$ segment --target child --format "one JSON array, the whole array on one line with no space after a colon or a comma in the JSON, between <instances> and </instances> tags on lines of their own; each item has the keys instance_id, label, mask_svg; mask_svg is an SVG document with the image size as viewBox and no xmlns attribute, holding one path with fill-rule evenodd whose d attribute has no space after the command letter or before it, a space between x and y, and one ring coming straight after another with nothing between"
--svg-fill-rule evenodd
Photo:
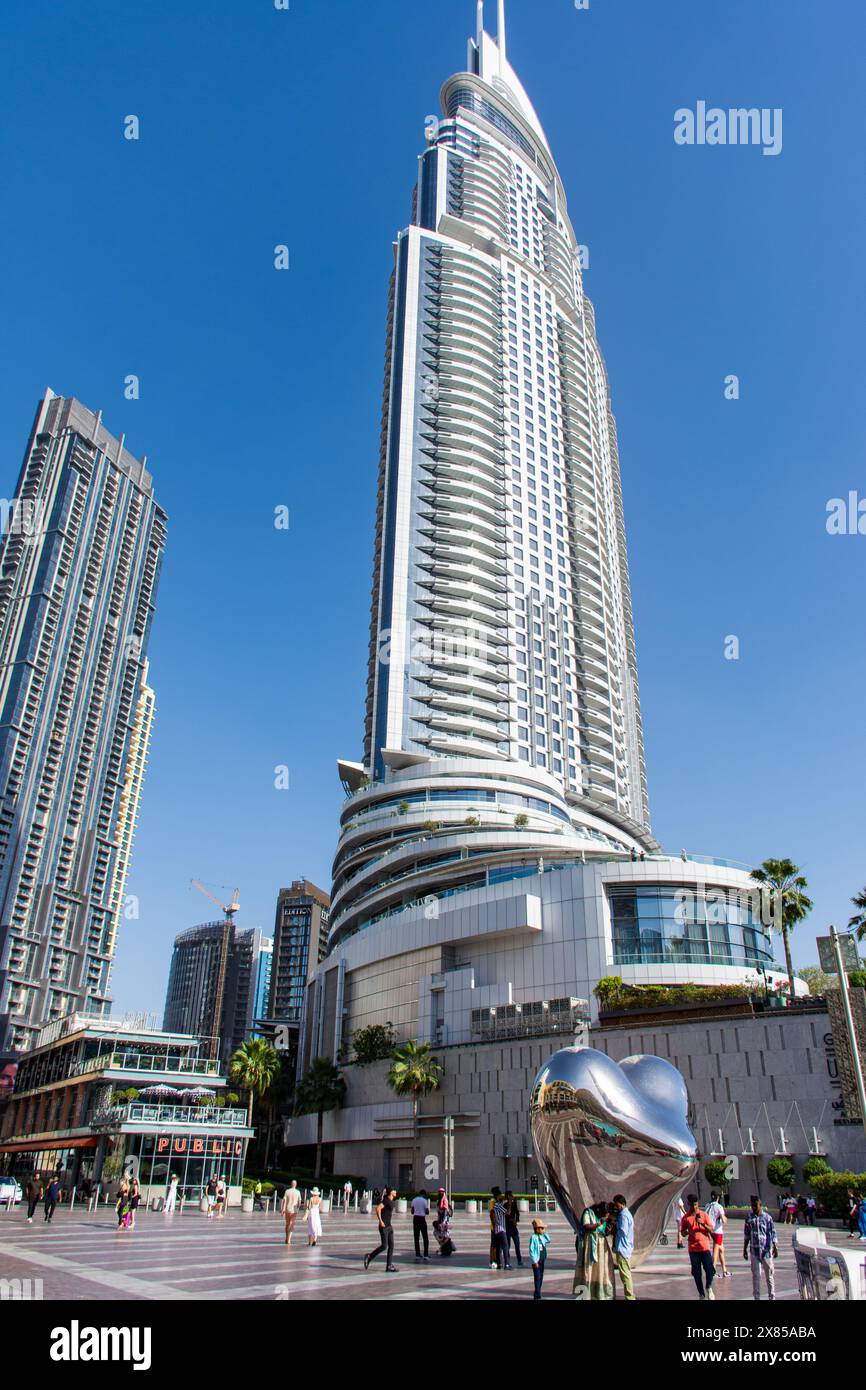
<instances>
[{"instance_id":1,"label":"child","mask_svg":"<svg viewBox=\"0 0 866 1390\"><path fill-rule=\"evenodd\" d=\"M534 1280L534 1300L540 1300L547 1250L549 1243L549 1237L546 1233L546 1227L544 1222L535 1218L532 1223L533 1233L530 1239L529 1248Z\"/></svg>"}]
</instances>

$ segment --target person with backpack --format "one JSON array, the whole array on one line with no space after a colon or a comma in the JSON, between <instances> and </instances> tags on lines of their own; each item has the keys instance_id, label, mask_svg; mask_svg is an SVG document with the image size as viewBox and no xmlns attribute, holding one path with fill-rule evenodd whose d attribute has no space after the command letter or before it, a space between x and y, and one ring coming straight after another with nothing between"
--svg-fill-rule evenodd
<instances>
[{"instance_id":1,"label":"person with backpack","mask_svg":"<svg viewBox=\"0 0 866 1390\"><path fill-rule=\"evenodd\" d=\"M544 1222L537 1218L532 1221L533 1234L530 1238L529 1247L530 1259L533 1271L534 1291L533 1297L535 1301L540 1300L542 1296L542 1285L544 1276L547 1251L549 1244L549 1237L546 1232L546 1227Z\"/></svg>"}]
</instances>

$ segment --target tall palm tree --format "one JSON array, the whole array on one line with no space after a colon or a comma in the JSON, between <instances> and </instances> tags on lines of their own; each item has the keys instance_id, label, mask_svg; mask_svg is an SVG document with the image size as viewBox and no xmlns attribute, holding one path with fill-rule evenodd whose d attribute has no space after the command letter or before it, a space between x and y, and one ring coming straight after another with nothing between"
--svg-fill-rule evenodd
<instances>
[{"instance_id":1,"label":"tall palm tree","mask_svg":"<svg viewBox=\"0 0 866 1390\"><path fill-rule=\"evenodd\" d=\"M342 1105L346 1092L346 1083L339 1070L330 1057L317 1057L312 1059L309 1068L297 1084L295 1113L299 1115L316 1113L317 1119L317 1142L314 1180L318 1181L321 1173L323 1138L323 1117L325 1112L338 1108Z\"/></svg>"},{"instance_id":2,"label":"tall palm tree","mask_svg":"<svg viewBox=\"0 0 866 1390\"><path fill-rule=\"evenodd\" d=\"M808 885L798 866L788 859L767 859L757 868L752 871L751 877L768 889L774 904L773 914L779 921L783 939L788 980L789 997L794 998L793 969L790 948L790 933L796 924L804 919L813 908L813 901L804 893Z\"/></svg>"},{"instance_id":3,"label":"tall palm tree","mask_svg":"<svg viewBox=\"0 0 866 1390\"><path fill-rule=\"evenodd\" d=\"M251 1038L240 1045L229 1061L229 1073L232 1080L248 1093L248 1125L252 1127L253 1108L256 1097L262 1097L270 1090L281 1069L280 1056L270 1043L261 1038Z\"/></svg>"},{"instance_id":4,"label":"tall palm tree","mask_svg":"<svg viewBox=\"0 0 866 1390\"><path fill-rule=\"evenodd\" d=\"M862 940L866 939L866 887L860 893L854 896L851 900L854 906L858 909L858 913L849 920L848 926L855 929L858 940Z\"/></svg>"},{"instance_id":5,"label":"tall palm tree","mask_svg":"<svg viewBox=\"0 0 866 1390\"><path fill-rule=\"evenodd\" d=\"M410 1040L397 1047L394 1051L391 1068L387 1080L395 1094L400 1097L411 1096L413 1120L413 1153L419 1151L418 1120L418 1106L420 1098L437 1089L440 1085L443 1069L435 1057L431 1056L431 1044L426 1042L420 1043Z\"/></svg>"}]
</instances>

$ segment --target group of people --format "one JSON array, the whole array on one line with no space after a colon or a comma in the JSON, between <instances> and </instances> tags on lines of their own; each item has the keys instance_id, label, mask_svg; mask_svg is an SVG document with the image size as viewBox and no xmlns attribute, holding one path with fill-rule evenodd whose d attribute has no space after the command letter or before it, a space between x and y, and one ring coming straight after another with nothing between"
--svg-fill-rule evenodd
<instances>
[{"instance_id":1,"label":"group of people","mask_svg":"<svg viewBox=\"0 0 866 1390\"><path fill-rule=\"evenodd\" d=\"M724 1228L727 1221L719 1192L713 1192L710 1203L704 1211L696 1194L687 1196L685 1209L680 1199L678 1217L678 1247L686 1243L691 1264L691 1270L700 1299L714 1300L713 1282L720 1269L724 1278L732 1277L727 1268L724 1247ZM743 1258L750 1262L754 1300L761 1299L763 1282L769 1299L775 1300L775 1261L778 1251L775 1223L759 1197L752 1196L750 1210L744 1224Z\"/></svg>"},{"instance_id":2,"label":"group of people","mask_svg":"<svg viewBox=\"0 0 866 1390\"><path fill-rule=\"evenodd\" d=\"M585 1208L580 1219L575 1242L576 1260L572 1291L575 1299L601 1301L615 1299L615 1275L619 1274L625 1300L635 1299L631 1262L634 1249L634 1220L625 1196L617 1193L611 1201L600 1201Z\"/></svg>"},{"instance_id":3,"label":"group of people","mask_svg":"<svg viewBox=\"0 0 866 1390\"><path fill-rule=\"evenodd\" d=\"M302 1201L302 1195L298 1188L297 1181L293 1179L285 1190L281 1202L280 1209L285 1221L285 1244L290 1247ZM321 1193L319 1187L313 1187L307 1197L306 1204L307 1242L308 1246L317 1246L322 1234L321 1209Z\"/></svg>"},{"instance_id":4,"label":"group of people","mask_svg":"<svg viewBox=\"0 0 866 1390\"><path fill-rule=\"evenodd\" d=\"M41 1200L44 1204L44 1220L45 1224L51 1224L54 1212L61 1199L62 1191L58 1173L49 1177L46 1186L37 1172L30 1177L25 1186L25 1196L28 1204L27 1221L31 1225L37 1207Z\"/></svg>"},{"instance_id":5,"label":"group of people","mask_svg":"<svg viewBox=\"0 0 866 1390\"><path fill-rule=\"evenodd\" d=\"M135 1229L136 1212L141 1200L141 1190L139 1181L136 1175L129 1177L124 1176L119 1186L116 1200L115 1209L118 1220L117 1231Z\"/></svg>"},{"instance_id":6,"label":"group of people","mask_svg":"<svg viewBox=\"0 0 866 1390\"><path fill-rule=\"evenodd\" d=\"M850 1188L847 1193L849 1238L858 1238L866 1242L866 1199Z\"/></svg>"},{"instance_id":7,"label":"group of people","mask_svg":"<svg viewBox=\"0 0 866 1390\"><path fill-rule=\"evenodd\" d=\"M393 1214L397 1198L397 1189L390 1187L381 1192L377 1189L372 1193L379 1237L379 1245L364 1256L364 1269L368 1269L372 1261L382 1254L386 1257L385 1272L398 1272L393 1262L394 1248ZM430 1260L428 1218L431 1214L431 1202L426 1189L420 1189L411 1203L415 1260L423 1262ZM439 1187L435 1200L435 1215L432 1225L440 1256L449 1257L457 1251L450 1232L453 1212L445 1187Z\"/></svg>"},{"instance_id":8,"label":"group of people","mask_svg":"<svg viewBox=\"0 0 866 1390\"><path fill-rule=\"evenodd\" d=\"M779 1222L787 1225L794 1224L815 1226L817 1215L817 1202L814 1196L806 1197L801 1194L790 1193L780 1196L779 1205Z\"/></svg>"}]
</instances>

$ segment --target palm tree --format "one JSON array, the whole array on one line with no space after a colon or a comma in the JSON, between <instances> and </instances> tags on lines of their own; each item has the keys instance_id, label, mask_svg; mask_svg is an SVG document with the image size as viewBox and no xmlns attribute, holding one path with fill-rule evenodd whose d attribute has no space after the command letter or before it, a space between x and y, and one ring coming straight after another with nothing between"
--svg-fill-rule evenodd
<instances>
[{"instance_id":1,"label":"palm tree","mask_svg":"<svg viewBox=\"0 0 866 1390\"><path fill-rule=\"evenodd\" d=\"M852 898L851 900L855 907L858 908L858 913L850 919L848 924L849 928L855 928L857 939L861 941L866 939L866 887L861 892Z\"/></svg>"},{"instance_id":2,"label":"palm tree","mask_svg":"<svg viewBox=\"0 0 866 1390\"><path fill-rule=\"evenodd\" d=\"M394 1051L391 1069L386 1080L398 1097L411 1097L413 1118L413 1152L419 1149L418 1126L418 1105L420 1097L430 1093L439 1087L443 1068L431 1053L431 1043L420 1043L410 1040L399 1046Z\"/></svg>"},{"instance_id":3,"label":"palm tree","mask_svg":"<svg viewBox=\"0 0 866 1390\"><path fill-rule=\"evenodd\" d=\"M252 1127L253 1108L256 1097L262 1097L270 1090L281 1069L280 1056L268 1041L258 1038L251 1038L240 1045L229 1061L229 1072L231 1079L248 1092L248 1125Z\"/></svg>"},{"instance_id":4,"label":"palm tree","mask_svg":"<svg viewBox=\"0 0 866 1390\"><path fill-rule=\"evenodd\" d=\"M314 1180L318 1181L321 1172L323 1139L323 1117L325 1112L341 1107L346 1093L346 1083L339 1070L330 1057L317 1057L312 1059L309 1068L296 1085L296 1114L317 1114L317 1142Z\"/></svg>"},{"instance_id":5,"label":"palm tree","mask_svg":"<svg viewBox=\"0 0 866 1390\"><path fill-rule=\"evenodd\" d=\"M769 889L771 899L775 899L777 905L774 915L780 919L788 978L789 997L794 998L793 971L789 938L794 926L805 918L813 907L813 901L804 893L808 885L798 866L788 859L766 859L759 868L752 870L751 878Z\"/></svg>"}]
</instances>

